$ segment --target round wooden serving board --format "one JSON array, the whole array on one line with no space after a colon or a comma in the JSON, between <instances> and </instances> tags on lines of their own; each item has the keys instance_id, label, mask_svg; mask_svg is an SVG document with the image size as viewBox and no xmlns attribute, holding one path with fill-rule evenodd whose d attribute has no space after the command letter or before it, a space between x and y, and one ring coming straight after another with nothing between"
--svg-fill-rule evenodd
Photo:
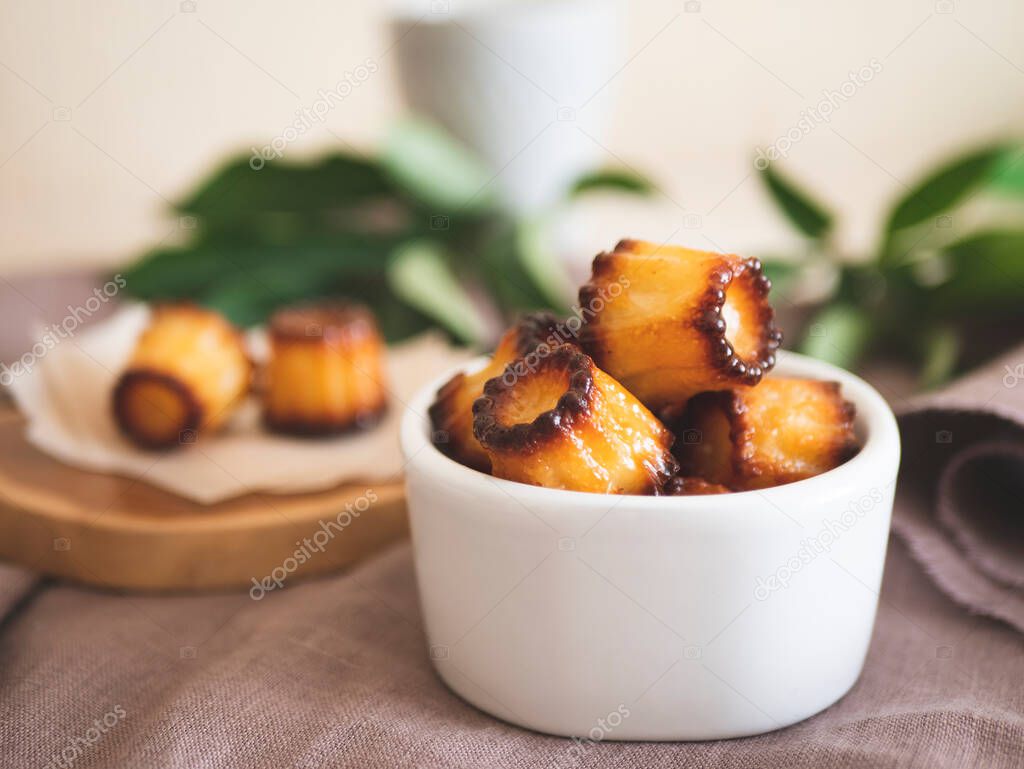
<instances>
[{"instance_id":1,"label":"round wooden serving board","mask_svg":"<svg viewBox=\"0 0 1024 769\"><path fill-rule=\"evenodd\" d=\"M275 573L289 580L338 570L406 535L407 524L402 483L370 485L377 499L358 515L345 514L346 505L353 505L367 492L367 484L345 485L323 492L286 495L255 493L211 505L201 505L131 478L88 472L69 467L36 450L23 438L24 422L11 408L0 405L0 557L38 571L102 587L160 591L247 587ZM303 540L322 530L333 533L320 551L305 548L308 555L300 565L295 555ZM334 522L324 529L321 522Z\"/></svg>"}]
</instances>

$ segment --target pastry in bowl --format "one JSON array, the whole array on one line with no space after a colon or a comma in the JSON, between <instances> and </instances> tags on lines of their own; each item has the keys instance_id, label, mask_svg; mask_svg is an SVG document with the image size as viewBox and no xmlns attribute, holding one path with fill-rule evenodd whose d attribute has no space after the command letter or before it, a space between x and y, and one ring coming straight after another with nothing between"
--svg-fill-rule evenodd
<instances>
[{"instance_id":1,"label":"pastry in bowl","mask_svg":"<svg viewBox=\"0 0 1024 769\"><path fill-rule=\"evenodd\" d=\"M525 366L541 347L542 354L572 337L563 324L552 313L538 312L523 316L502 337L489 363L474 373L458 373L439 390L429 412L434 431L433 438L435 445L449 456L462 464L485 472L490 469L490 458L473 434L473 403L482 394L484 385L489 379L501 375L507 365L522 358Z\"/></svg>"},{"instance_id":2,"label":"pastry in bowl","mask_svg":"<svg viewBox=\"0 0 1024 769\"><path fill-rule=\"evenodd\" d=\"M384 345L373 316L369 310L357 304L331 303L282 309L271 317L268 329L270 349L261 396L264 422L273 431L299 435L329 435L372 426L387 409L386 378L384 367Z\"/></svg>"},{"instance_id":3,"label":"pastry in bowl","mask_svg":"<svg viewBox=\"0 0 1024 769\"><path fill-rule=\"evenodd\" d=\"M738 490L762 489L808 478L832 469L850 459L859 449L853 429L855 408L842 397L839 384L833 381L769 377L756 386L725 391L704 393L693 398L688 403L676 449L685 473Z\"/></svg>"},{"instance_id":4,"label":"pastry in bowl","mask_svg":"<svg viewBox=\"0 0 1024 769\"><path fill-rule=\"evenodd\" d=\"M199 434L215 431L223 425L250 387L252 367L239 332L217 313L192 305L166 305L155 308L149 325L138 339L127 368L117 381L113 394L113 410L117 424L125 435L138 445L147 448L161 448L196 442Z\"/></svg>"},{"instance_id":5,"label":"pastry in bowl","mask_svg":"<svg viewBox=\"0 0 1024 769\"><path fill-rule=\"evenodd\" d=\"M670 449L674 438L656 417L609 375L599 369L590 357L570 345L561 345L528 367L509 366L503 375L489 380L474 407L474 434L490 457L493 476L549 488L612 494L657 494L678 468Z\"/></svg>"},{"instance_id":6,"label":"pastry in bowl","mask_svg":"<svg viewBox=\"0 0 1024 769\"><path fill-rule=\"evenodd\" d=\"M781 340L768 299L770 283L757 259L624 239L609 253L601 253L594 259L591 277L578 294L585 323L581 333L582 346L599 365L651 409L677 404L698 393L754 385L775 365L775 352Z\"/></svg>"},{"instance_id":7,"label":"pastry in bowl","mask_svg":"<svg viewBox=\"0 0 1024 769\"><path fill-rule=\"evenodd\" d=\"M433 444L460 464L501 478L549 488L599 493L702 497L778 485L811 477L844 463L857 450L852 411L833 382L764 377L774 365L780 338L767 297L770 287L759 260L624 239L612 251L595 257L591 279L581 289L577 317L562 323L546 312L527 316L505 333L493 357L485 365L457 373L439 391L429 409Z\"/></svg>"}]
</instances>

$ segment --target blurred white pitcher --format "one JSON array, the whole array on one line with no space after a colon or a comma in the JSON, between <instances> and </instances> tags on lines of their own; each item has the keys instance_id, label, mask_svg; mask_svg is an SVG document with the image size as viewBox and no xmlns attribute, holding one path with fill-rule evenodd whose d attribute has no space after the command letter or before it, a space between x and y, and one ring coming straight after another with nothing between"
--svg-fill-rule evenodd
<instances>
[{"instance_id":1,"label":"blurred white pitcher","mask_svg":"<svg viewBox=\"0 0 1024 769\"><path fill-rule=\"evenodd\" d=\"M614 75L624 62L624 15L618 0L526 0L506 3L499 0L411 0L397 4L392 25L401 81L409 106L417 113L434 119L475 150L496 174L492 184L513 210L533 211L557 200L583 171L615 163L603 148L613 104Z\"/></svg>"}]
</instances>

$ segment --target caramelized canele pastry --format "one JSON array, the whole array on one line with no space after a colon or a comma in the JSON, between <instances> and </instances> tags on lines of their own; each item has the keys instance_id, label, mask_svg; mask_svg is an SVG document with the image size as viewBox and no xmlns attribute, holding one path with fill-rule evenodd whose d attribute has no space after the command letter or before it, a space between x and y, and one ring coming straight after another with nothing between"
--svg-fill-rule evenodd
<instances>
[{"instance_id":1,"label":"caramelized canele pastry","mask_svg":"<svg viewBox=\"0 0 1024 769\"><path fill-rule=\"evenodd\" d=\"M489 364L473 374L458 373L440 389L429 411L433 429L433 442L447 455L464 465L486 472L490 470L490 459L473 434L473 403L482 394L484 385L489 379L501 375L508 364L518 359L533 355L543 344L542 353L571 338L571 334L553 314L542 312L525 315L503 335Z\"/></svg>"},{"instance_id":2,"label":"caramelized canele pastry","mask_svg":"<svg viewBox=\"0 0 1024 769\"><path fill-rule=\"evenodd\" d=\"M215 431L225 422L233 409L249 389L252 370L240 333L217 313L191 305L168 305L155 308L150 324L138 340L127 369L118 380L113 395L114 416L121 430L138 445L148 448L168 447L197 441L198 434Z\"/></svg>"},{"instance_id":3,"label":"caramelized canele pastry","mask_svg":"<svg viewBox=\"0 0 1024 769\"><path fill-rule=\"evenodd\" d=\"M623 239L610 253L602 253L594 259L591 278L580 290L579 299L585 322L581 335L582 346L598 364L651 409L679 403L700 392L756 384L773 365L782 334L774 326L773 311L766 298L771 285L756 259Z\"/></svg>"},{"instance_id":4,"label":"caramelized canele pastry","mask_svg":"<svg viewBox=\"0 0 1024 769\"><path fill-rule=\"evenodd\" d=\"M678 468L670 449L674 436L638 401L615 380L599 369L590 357L571 346L563 344L521 371L512 363L503 375L487 381L483 395L474 404L474 433L491 458L493 476L551 488L614 494L657 494Z\"/></svg>"},{"instance_id":5,"label":"caramelized canele pastry","mask_svg":"<svg viewBox=\"0 0 1024 769\"><path fill-rule=\"evenodd\" d=\"M726 391L704 393L690 399L684 419L687 429L675 447L685 472L737 490L759 489L805 479L838 466L853 456L859 448L853 430L854 406L842 398L838 382L780 378L767 378L757 386Z\"/></svg>"},{"instance_id":6,"label":"caramelized canele pastry","mask_svg":"<svg viewBox=\"0 0 1024 769\"><path fill-rule=\"evenodd\" d=\"M327 435L372 426L387 408L384 365L384 345L372 314L360 305L337 303L283 309L273 315L269 324L270 353L262 397L264 422L269 428L279 432L302 435Z\"/></svg>"},{"instance_id":7,"label":"caramelized canele pastry","mask_svg":"<svg viewBox=\"0 0 1024 769\"><path fill-rule=\"evenodd\" d=\"M709 495L729 493L730 489L720 484L712 483L705 480L703 478L677 475L668 482L663 490L663 495L673 496Z\"/></svg>"}]
</instances>

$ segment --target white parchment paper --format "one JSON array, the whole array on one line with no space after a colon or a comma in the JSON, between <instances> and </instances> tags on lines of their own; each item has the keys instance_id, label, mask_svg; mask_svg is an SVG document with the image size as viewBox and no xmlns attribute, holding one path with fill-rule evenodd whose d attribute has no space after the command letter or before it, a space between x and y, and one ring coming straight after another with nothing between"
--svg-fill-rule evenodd
<instances>
[{"instance_id":1,"label":"white parchment paper","mask_svg":"<svg viewBox=\"0 0 1024 769\"><path fill-rule=\"evenodd\" d=\"M384 420L369 431L332 438L292 438L266 432L260 424L258 404L249 398L222 432L199 436L196 444L169 451L142 451L121 436L111 415L110 399L115 380L125 367L136 340L148 321L149 311L144 305L131 305L59 343L8 386L12 396L27 420L26 437L36 448L72 466L139 479L205 505L257 490L278 493L313 491L328 488L349 480L372 482L400 480L402 465L398 433L400 416L413 393L425 382L471 356L469 352L450 346L441 335L425 334L390 349L388 360L390 408ZM250 332L250 344L257 359L265 347L261 330Z\"/></svg>"}]
</instances>

